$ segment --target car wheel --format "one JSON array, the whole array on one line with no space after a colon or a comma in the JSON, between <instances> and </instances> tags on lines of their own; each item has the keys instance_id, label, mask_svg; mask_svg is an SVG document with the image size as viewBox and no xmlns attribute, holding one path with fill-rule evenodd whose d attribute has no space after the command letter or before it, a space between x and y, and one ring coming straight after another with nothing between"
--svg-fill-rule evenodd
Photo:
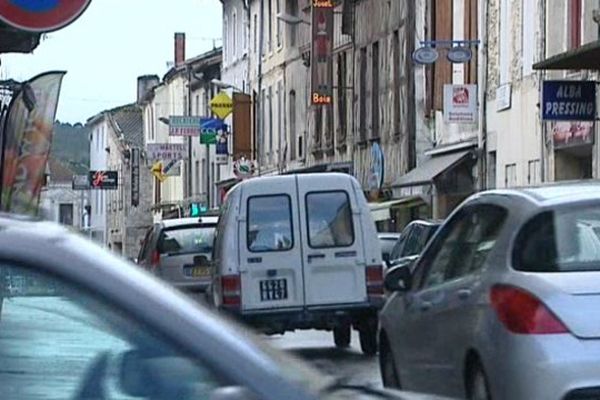
<instances>
[{"instance_id":1,"label":"car wheel","mask_svg":"<svg viewBox=\"0 0 600 400\"><path fill-rule=\"evenodd\" d=\"M385 388L389 388L400 389L401 387L396 368L394 360L389 347L386 343L382 343L379 352L380 368L382 379L383 385Z\"/></svg>"},{"instance_id":2,"label":"car wheel","mask_svg":"<svg viewBox=\"0 0 600 400\"><path fill-rule=\"evenodd\" d=\"M472 369L469 377L468 392L468 400L491 400L491 397L487 377L483 369L480 364L476 364Z\"/></svg>"},{"instance_id":3,"label":"car wheel","mask_svg":"<svg viewBox=\"0 0 600 400\"><path fill-rule=\"evenodd\" d=\"M350 325L345 324L334 328L333 331L334 341L337 348L345 348L349 347L351 339L351 329Z\"/></svg>"},{"instance_id":4,"label":"car wheel","mask_svg":"<svg viewBox=\"0 0 600 400\"><path fill-rule=\"evenodd\" d=\"M377 324L369 324L359 331L359 336L361 349L364 354L370 356L377 354Z\"/></svg>"}]
</instances>

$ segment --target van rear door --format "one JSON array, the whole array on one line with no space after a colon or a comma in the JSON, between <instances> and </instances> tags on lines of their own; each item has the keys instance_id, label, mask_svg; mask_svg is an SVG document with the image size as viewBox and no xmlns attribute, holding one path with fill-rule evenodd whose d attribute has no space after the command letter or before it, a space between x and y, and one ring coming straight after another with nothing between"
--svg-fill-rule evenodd
<instances>
[{"instance_id":1,"label":"van rear door","mask_svg":"<svg viewBox=\"0 0 600 400\"><path fill-rule=\"evenodd\" d=\"M280 309L302 307L304 303L304 293L297 196L292 179L276 178L267 178L260 184L243 186L241 194L239 233L240 264L242 307L243 311L275 308Z\"/></svg>"},{"instance_id":2,"label":"van rear door","mask_svg":"<svg viewBox=\"0 0 600 400\"><path fill-rule=\"evenodd\" d=\"M303 251L306 306L359 303L367 301L366 272L363 231L360 221L360 209L352 183L351 177L342 175L298 175L298 187L300 210L302 217L303 241L304 246Z\"/></svg>"}]
</instances>

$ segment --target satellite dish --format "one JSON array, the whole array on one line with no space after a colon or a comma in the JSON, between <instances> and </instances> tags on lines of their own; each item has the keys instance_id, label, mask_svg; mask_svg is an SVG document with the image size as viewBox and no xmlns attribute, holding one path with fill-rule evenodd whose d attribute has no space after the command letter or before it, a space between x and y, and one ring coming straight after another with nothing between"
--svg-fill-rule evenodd
<instances>
[{"instance_id":1,"label":"satellite dish","mask_svg":"<svg viewBox=\"0 0 600 400\"><path fill-rule=\"evenodd\" d=\"M413 53L412 57L415 62L419 64L431 64L438 60L439 55L437 51L431 47L427 46L416 49Z\"/></svg>"},{"instance_id":2,"label":"satellite dish","mask_svg":"<svg viewBox=\"0 0 600 400\"><path fill-rule=\"evenodd\" d=\"M448 52L447 57L450 62L455 63L465 63L471 60L472 56L472 52L469 47L458 46L456 47L452 47Z\"/></svg>"}]
</instances>

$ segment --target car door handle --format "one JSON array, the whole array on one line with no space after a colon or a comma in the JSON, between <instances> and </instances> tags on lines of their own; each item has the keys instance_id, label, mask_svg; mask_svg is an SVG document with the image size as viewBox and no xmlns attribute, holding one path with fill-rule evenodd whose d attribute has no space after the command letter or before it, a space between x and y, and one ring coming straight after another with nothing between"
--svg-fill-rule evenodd
<instances>
[{"instance_id":1,"label":"car door handle","mask_svg":"<svg viewBox=\"0 0 600 400\"><path fill-rule=\"evenodd\" d=\"M432 303L428 301L425 301L420 303L419 308L421 311L425 312L431 309L432 307Z\"/></svg>"},{"instance_id":2,"label":"car door handle","mask_svg":"<svg viewBox=\"0 0 600 400\"><path fill-rule=\"evenodd\" d=\"M470 289L461 289L457 291L457 295L459 299L464 300L468 299L471 296L472 292Z\"/></svg>"},{"instance_id":3,"label":"car door handle","mask_svg":"<svg viewBox=\"0 0 600 400\"><path fill-rule=\"evenodd\" d=\"M321 259L325 258L325 254L319 253L315 253L317 254L310 254L308 255L308 259L309 263L312 259Z\"/></svg>"}]
</instances>

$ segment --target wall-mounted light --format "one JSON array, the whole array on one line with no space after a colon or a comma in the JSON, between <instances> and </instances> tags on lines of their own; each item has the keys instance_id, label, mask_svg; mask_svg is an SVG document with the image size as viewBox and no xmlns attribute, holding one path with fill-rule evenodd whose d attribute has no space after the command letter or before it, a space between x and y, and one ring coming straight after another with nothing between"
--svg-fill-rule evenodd
<instances>
[{"instance_id":1,"label":"wall-mounted light","mask_svg":"<svg viewBox=\"0 0 600 400\"><path fill-rule=\"evenodd\" d=\"M431 41L421 41L421 47L416 49L412 55L413 61L418 64L425 65L429 65L434 63L439 59L439 50L445 50L447 53L446 58L453 63L468 63L472 58L472 52L471 47L475 47L481 44L479 40L435 40Z\"/></svg>"}]
</instances>

